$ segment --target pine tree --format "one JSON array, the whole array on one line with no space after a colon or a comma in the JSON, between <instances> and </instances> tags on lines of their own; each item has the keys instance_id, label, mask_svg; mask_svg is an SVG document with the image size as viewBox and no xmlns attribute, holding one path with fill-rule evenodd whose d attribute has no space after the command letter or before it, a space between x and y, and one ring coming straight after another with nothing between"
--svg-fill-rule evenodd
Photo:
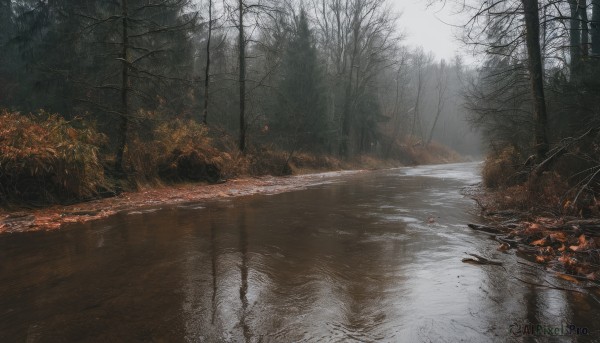
<instances>
[{"instance_id":1,"label":"pine tree","mask_svg":"<svg viewBox=\"0 0 600 343\"><path fill-rule=\"evenodd\" d=\"M280 86L279 109L279 126L284 131L292 134L291 148L305 148L315 150L322 148L325 143L325 133L327 129L327 123L323 95L323 74L318 61L317 51L313 42L313 38L305 11L301 10L296 22L284 55L282 75Z\"/></svg>"}]
</instances>

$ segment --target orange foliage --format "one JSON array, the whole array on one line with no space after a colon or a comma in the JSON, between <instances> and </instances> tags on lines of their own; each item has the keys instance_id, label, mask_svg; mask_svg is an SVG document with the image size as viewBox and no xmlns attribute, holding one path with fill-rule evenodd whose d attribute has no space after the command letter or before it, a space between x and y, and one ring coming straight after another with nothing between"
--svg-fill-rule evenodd
<instances>
[{"instance_id":1,"label":"orange foliage","mask_svg":"<svg viewBox=\"0 0 600 343\"><path fill-rule=\"evenodd\" d=\"M95 195L99 188L108 188L98 156L99 145L104 138L91 127L85 125L80 121L75 122L81 127L75 128L72 122L68 122L63 118L55 114L49 114L42 111L35 115L25 115L5 111L0 111L0 200L5 203L9 201L40 203L61 200L86 198Z\"/></svg>"}]
</instances>

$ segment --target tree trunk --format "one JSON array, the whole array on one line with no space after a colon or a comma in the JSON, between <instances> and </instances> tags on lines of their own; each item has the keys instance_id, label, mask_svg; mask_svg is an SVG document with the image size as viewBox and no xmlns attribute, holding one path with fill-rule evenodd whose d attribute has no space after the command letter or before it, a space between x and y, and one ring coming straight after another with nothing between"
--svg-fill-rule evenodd
<instances>
[{"instance_id":1,"label":"tree trunk","mask_svg":"<svg viewBox=\"0 0 600 343\"><path fill-rule=\"evenodd\" d=\"M577 2L577 0L572 0L569 2L570 10L570 28L569 32L570 38L570 59L571 81L578 79L580 72L581 56L581 52L580 48L581 40L579 13Z\"/></svg>"},{"instance_id":2,"label":"tree trunk","mask_svg":"<svg viewBox=\"0 0 600 343\"><path fill-rule=\"evenodd\" d=\"M353 74L355 61L358 53L358 36L360 32L360 26L357 20L357 15L356 12L354 17L353 38L353 48L350 60L349 73L349 78L346 86L342 117L342 139L340 149L340 155L343 157L348 157L351 155L350 142L351 134L353 126L352 108L352 104L354 100L352 95L353 85Z\"/></svg>"},{"instance_id":3,"label":"tree trunk","mask_svg":"<svg viewBox=\"0 0 600 343\"><path fill-rule=\"evenodd\" d=\"M600 0L592 0L592 20L590 24L591 28L591 49L592 55L600 55Z\"/></svg>"},{"instance_id":4,"label":"tree trunk","mask_svg":"<svg viewBox=\"0 0 600 343\"><path fill-rule=\"evenodd\" d=\"M584 57L589 55L589 30L588 26L587 5L587 0L579 0L579 10L581 21L581 52Z\"/></svg>"},{"instance_id":5,"label":"tree trunk","mask_svg":"<svg viewBox=\"0 0 600 343\"><path fill-rule=\"evenodd\" d=\"M4 45L9 40L12 29L12 8L10 0L0 0L0 45Z\"/></svg>"},{"instance_id":6,"label":"tree trunk","mask_svg":"<svg viewBox=\"0 0 600 343\"><path fill-rule=\"evenodd\" d=\"M203 124L207 125L208 109L209 92L210 70L210 50L212 31L212 0L209 0L209 11L208 30L208 34L206 50L206 59L205 78L204 99L203 118L202 120Z\"/></svg>"},{"instance_id":7,"label":"tree trunk","mask_svg":"<svg viewBox=\"0 0 600 343\"><path fill-rule=\"evenodd\" d=\"M384 156L387 160L390 155L392 149L400 130L401 119L399 114L400 98L400 75L401 69L398 70L396 77L396 91L394 104L393 113L395 119L394 128L390 141Z\"/></svg>"},{"instance_id":8,"label":"tree trunk","mask_svg":"<svg viewBox=\"0 0 600 343\"><path fill-rule=\"evenodd\" d=\"M239 93L240 101L239 123L240 127L239 138L239 150L244 153L246 146L246 135L245 112L245 71L246 67L245 60L245 39L244 34L243 11L243 0L239 0L239 85L240 89Z\"/></svg>"},{"instance_id":9,"label":"tree trunk","mask_svg":"<svg viewBox=\"0 0 600 343\"><path fill-rule=\"evenodd\" d=\"M351 119L351 114L350 112L351 108L351 104L352 74L352 66L350 69L350 77L346 86L344 103L342 113L342 133L340 149L340 156L344 157L348 157L350 154L349 147L350 143Z\"/></svg>"},{"instance_id":10,"label":"tree trunk","mask_svg":"<svg viewBox=\"0 0 600 343\"><path fill-rule=\"evenodd\" d=\"M433 135L443 108L444 99L443 99L445 91L444 84L443 86L440 81L439 87L441 88L438 91L438 99L437 106L436 115L427 140L426 146L430 145L431 141L432 141Z\"/></svg>"},{"instance_id":11,"label":"tree trunk","mask_svg":"<svg viewBox=\"0 0 600 343\"><path fill-rule=\"evenodd\" d=\"M439 73L437 85L438 97L436 114L435 119L430 131L428 139L426 145L427 147L431 143L433 136L434 131L438 122L440 116L444 105L444 99L447 87L446 68L445 64L442 60L439 67Z\"/></svg>"},{"instance_id":12,"label":"tree trunk","mask_svg":"<svg viewBox=\"0 0 600 343\"><path fill-rule=\"evenodd\" d=\"M534 105L535 139L535 149L538 160L542 161L548 150L548 142L546 133L547 119L543 78L543 70L540 46L540 31L538 0L522 0L524 7L524 11L526 30L526 42L528 54L528 68Z\"/></svg>"},{"instance_id":13,"label":"tree trunk","mask_svg":"<svg viewBox=\"0 0 600 343\"><path fill-rule=\"evenodd\" d=\"M421 94L423 86L423 76L422 65L419 65L418 76L417 93L415 99L415 104L413 108L413 117L411 129L411 134L413 138L417 138L416 132L417 128L417 123L420 119L419 107L421 100ZM422 139L422 132L419 133ZM419 132L421 127L419 123Z\"/></svg>"},{"instance_id":14,"label":"tree trunk","mask_svg":"<svg viewBox=\"0 0 600 343\"><path fill-rule=\"evenodd\" d=\"M438 102L438 105L435 119L430 131L429 136L427 141L426 146L430 145L431 141L432 141L433 135L435 128L437 125L439 118L441 114L442 104Z\"/></svg>"},{"instance_id":15,"label":"tree trunk","mask_svg":"<svg viewBox=\"0 0 600 343\"><path fill-rule=\"evenodd\" d=\"M118 136L117 152L115 164L116 171L119 176L123 176L124 172L124 163L123 158L124 152L127 142L128 120L129 98L129 53L128 10L127 0L121 0L122 18L122 51L121 55L122 65L121 107L121 110Z\"/></svg>"}]
</instances>

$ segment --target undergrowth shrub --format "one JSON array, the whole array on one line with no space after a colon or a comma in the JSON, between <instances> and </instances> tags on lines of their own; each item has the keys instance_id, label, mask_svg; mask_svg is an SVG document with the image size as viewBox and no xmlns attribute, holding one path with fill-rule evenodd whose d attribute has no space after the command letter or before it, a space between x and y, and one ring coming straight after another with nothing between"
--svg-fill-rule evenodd
<instances>
[{"instance_id":1,"label":"undergrowth shrub","mask_svg":"<svg viewBox=\"0 0 600 343\"><path fill-rule=\"evenodd\" d=\"M514 147L508 147L497 153L492 153L487 155L482 171L482 177L484 186L488 188L495 189L502 187L507 187L515 185L523 181L520 177L520 167L522 166L523 162L519 154Z\"/></svg>"},{"instance_id":2,"label":"undergrowth shrub","mask_svg":"<svg viewBox=\"0 0 600 343\"><path fill-rule=\"evenodd\" d=\"M165 120L157 113L139 111L137 117L142 118L133 124L125 153L126 171L136 182L151 182L159 178L168 181L180 181L184 180L217 182L221 175L221 171L233 163L233 157L226 152L220 151L213 146L212 140L207 133L208 129L203 125L192 120L177 119L171 120Z\"/></svg>"},{"instance_id":3,"label":"undergrowth shrub","mask_svg":"<svg viewBox=\"0 0 600 343\"><path fill-rule=\"evenodd\" d=\"M464 159L455 151L434 141L427 145L413 137L405 137L403 138L399 138L393 143L388 155L391 157L409 165L435 164L444 163L459 162Z\"/></svg>"},{"instance_id":4,"label":"undergrowth shrub","mask_svg":"<svg viewBox=\"0 0 600 343\"><path fill-rule=\"evenodd\" d=\"M81 119L70 122L59 116L41 111L34 115L25 115L4 110L0 113L0 201L5 204L9 202L22 202L36 204L82 199L94 196L99 190L110 188L98 157L99 145L105 140L104 136L97 133L93 126L86 125Z\"/></svg>"},{"instance_id":5,"label":"undergrowth shrub","mask_svg":"<svg viewBox=\"0 0 600 343\"><path fill-rule=\"evenodd\" d=\"M272 146L259 146L251 149L246 156L249 162L249 168L248 172L252 175L270 175L277 176L292 175L292 170L289 162L291 153L277 149Z\"/></svg>"},{"instance_id":6,"label":"undergrowth shrub","mask_svg":"<svg viewBox=\"0 0 600 343\"><path fill-rule=\"evenodd\" d=\"M548 170L539 173L533 171L536 166L531 159L528 161L512 147L508 147L498 152L489 154L484 163L482 171L483 186L490 190L494 208L501 210L512 210L541 212L557 214L579 214L587 198L583 197L579 198L577 206L571 206L576 194L578 181L571 176L578 173L574 170L579 165L572 163L573 168L568 168L559 160Z\"/></svg>"},{"instance_id":7,"label":"undergrowth shrub","mask_svg":"<svg viewBox=\"0 0 600 343\"><path fill-rule=\"evenodd\" d=\"M528 179L520 183L496 188L493 194L494 207L500 210L510 209L511 210L543 212L557 214L563 213L566 210L564 206L570 193L570 189L568 184L557 172L547 172L537 177Z\"/></svg>"},{"instance_id":8,"label":"undergrowth shrub","mask_svg":"<svg viewBox=\"0 0 600 343\"><path fill-rule=\"evenodd\" d=\"M331 156L320 154L315 154L303 152L298 152L293 154L290 160L290 163L293 170L304 171L325 170L329 170L342 169L342 162L338 159Z\"/></svg>"}]
</instances>

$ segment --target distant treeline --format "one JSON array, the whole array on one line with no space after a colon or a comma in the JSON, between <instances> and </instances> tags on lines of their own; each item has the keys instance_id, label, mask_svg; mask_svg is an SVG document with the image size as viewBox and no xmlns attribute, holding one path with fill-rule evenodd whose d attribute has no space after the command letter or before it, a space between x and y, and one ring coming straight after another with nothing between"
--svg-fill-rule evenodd
<instances>
[{"instance_id":1,"label":"distant treeline","mask_svg":"<svg viewBox=\"0 0 600 343\"><path fill-rule=\"evenodd\" d=\"M85 0L0 0L0 107L23 113L36 112L40 109L59 114L68 120L83 116L107 136L106 152L114 157L113 166L116 173L126 173L127 156L132 154L132 141L141 132L152 133L150 128L177 119L207 124L212 135L232 135L240 152L255 144L270 144L289 151L305 151L330 154L346 158L366 153L395 159L403 147L416 145L425 146L435 140L469 154L477 154L477 136L464 126L462 104L458 97L466 71L460 60L438 62L421 50L410 50L402 45L401 18L392 9L389 0L326 0L322 1L240 0L129 0L107 1Z\"/></svg>"}]
</instances>

